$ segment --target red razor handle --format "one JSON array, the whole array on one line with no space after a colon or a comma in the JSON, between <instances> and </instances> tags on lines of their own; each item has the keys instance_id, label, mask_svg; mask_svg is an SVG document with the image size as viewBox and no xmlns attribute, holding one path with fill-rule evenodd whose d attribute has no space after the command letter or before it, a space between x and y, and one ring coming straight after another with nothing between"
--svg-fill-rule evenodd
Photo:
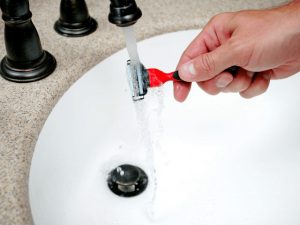
<instances>
[{"instance_id":1,"label":"red razor handle","mask_svg":"<svg viewBox=\"0 0 300 225\"><path fill-rule=\"evenodd\" d=\"M165 73L157 69L151 68L152 69L147 69L149 81L149 84L150 88L153 87L158 87L168 81L181 81L185 82L179 77L179 75L178 71L173 72L169 73ZM233 66L229 68L224 71L231 73L234 77L238 73L239 67L237 66Z\"/></svg>"}]
</instances>

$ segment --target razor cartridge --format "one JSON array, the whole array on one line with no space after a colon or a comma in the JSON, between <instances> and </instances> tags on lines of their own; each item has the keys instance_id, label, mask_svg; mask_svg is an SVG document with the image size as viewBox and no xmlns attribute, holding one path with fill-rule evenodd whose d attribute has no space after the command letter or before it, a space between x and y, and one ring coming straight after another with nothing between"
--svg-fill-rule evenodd
<instances>
[{"instance_id":1,"label":"razor cartridge","mask_svg":"<svg viewBox=\"0 0 300 225\"><path fill-rule=\"evenodd\" d=\"M132 64L130 60L128 60L127 63L127 67L126 69L128 82L132 96L133 101L136 101L144 99L144 97L147 93L148 87L149 87L147 75L147 72L144 66L140 63Z\"/></svg>"}]
</instances>

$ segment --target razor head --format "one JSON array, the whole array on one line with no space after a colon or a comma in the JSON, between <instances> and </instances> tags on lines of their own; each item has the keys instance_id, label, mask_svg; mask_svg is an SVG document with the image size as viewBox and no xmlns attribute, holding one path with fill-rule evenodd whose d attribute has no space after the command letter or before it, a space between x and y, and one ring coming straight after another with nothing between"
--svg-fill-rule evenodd
<instances>
[{"instance_id":1,"label":"razor head","mask_svg":"<svg viewBox=\"0 0 300 225\"><path fill-rule=\"evenodd\" d=\"M147 93L147 90L149 86L149 80L148 73L144 66L140 62L136 63L131 63L131 60L127 60L127 75L128 81L132 96L133 101L136 101L144 99L144 97Z\"/></svg>"}]
</instances>

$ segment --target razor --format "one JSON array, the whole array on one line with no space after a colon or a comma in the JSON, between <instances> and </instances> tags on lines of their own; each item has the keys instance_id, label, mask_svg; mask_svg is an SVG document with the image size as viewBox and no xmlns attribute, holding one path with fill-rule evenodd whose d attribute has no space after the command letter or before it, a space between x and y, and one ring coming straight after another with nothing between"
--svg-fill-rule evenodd
<instances>
[{"instance_id":1,"label":"razor","mask_svg":"<svg viewBox=\"0 0 300 225\"><path fill-rule=\"evenodd\" d=\"M180 77L178 71L167 73L155 68L146 69L142 63L137 63L135 64L131 63L131 60L127 60L127 75L128 81L132 96L133 101L137 101L142 100L147 93L149 88L159 87L168 81L178 81L185 82ZM233 66L224 71L231 73L234 77L238 73L239 67Z\"/></svg>"}]
</instances>

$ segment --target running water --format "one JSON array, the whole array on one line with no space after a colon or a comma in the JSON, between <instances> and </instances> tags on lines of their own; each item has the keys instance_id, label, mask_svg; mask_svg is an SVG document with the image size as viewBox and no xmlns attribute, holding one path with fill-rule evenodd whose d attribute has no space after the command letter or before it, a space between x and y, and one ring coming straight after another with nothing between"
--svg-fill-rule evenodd
<instances>
[{"instance_id":1,"label":"running water","mask_svg":"<svg viewBox=\"0 0 300 225\"><path fill-rule=\"evenodd\" d=\"M132 65L136 65L140 63L139 55L138 54L136 40L134 32L133 26L129 26L127 27L122 27L123 32L125 37L127 50L129 55L130 60Z\"/></svg>"},{"instance_id":2,"label":"running water","mask_svg":"<svg viewBox=\"0 0 300 225\"><path fill-rule=\"evenodd\" d=\"M130 59L131 63L130 62L131 71L136 71L136 73L127 71L128 78L129 84L133 97L134 101L140 99L140 93L143 93L144 88L143 87L144 85L142 79L142 74L139 73L141 73L142 65L140 62L139 56L138 54L136 40L134 32L133 26L128 26L130 27L123 27L123 32L125 37L128 54Z\"/></svg>"},{"instance_id":3,"label":"running water","mask_svg":"<svg viewBox=\"0 0 300 225\"><path fill-rule=\"evenodd\" d=\"M156 218L155 208L157 185L157 176L155 168L158 166L157 163L160 164L156 159L158 153L158 155L162 153L160 145L160 139L163 132L162 124L161 119L161 115L163 107L163 92L162 88L156 88L148 91L147 100L135 101L135 108L139 134L139 137L137 137L140 147L141 146L139 154L143 155L145 160L144 165L149 168L150 182L153 182L152 197L146 207L147 214L150 220L154 221ZM140 66L140 61L137 49L137 45L135 36L133 26L123 27L123 32L125 37L127 50L131 61L131 65L135 67Z\"/></svg>"},{"instance_id":4,"label":"running water","mask_svg":"<svg viewBox=\"0 0 300 225\"><path fill-rule=\"evenodd\" d=\"M148 169L149 173L150 182L152 182L151 197L145 206L145 212L151 222L158 220L156 211L157 207L157 189L159 185L157 177L159 173L155 168L162 168L160 159L163 154L160 144L163 132L163 128L161 119L161 115L163 110L163 92L161 88L152 88L147 95L147 100L143 99L145 100L135 102L135 108L138 127L139 134L138 141L143 148L142 149L145 160L143 163Z\"/></svg>"}]
</instances>

